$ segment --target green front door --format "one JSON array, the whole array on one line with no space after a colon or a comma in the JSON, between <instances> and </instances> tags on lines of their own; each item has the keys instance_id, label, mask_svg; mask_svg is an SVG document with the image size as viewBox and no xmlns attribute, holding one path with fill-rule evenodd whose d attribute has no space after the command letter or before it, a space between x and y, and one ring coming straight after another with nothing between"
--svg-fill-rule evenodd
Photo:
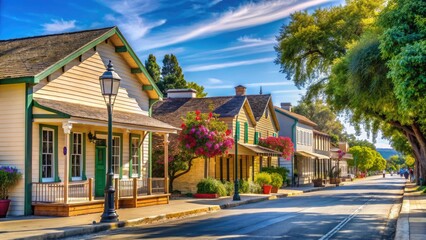
<instances>
[{"instance_id":1,"label":"green front door","mask_svg":"<svg viewBox=\"0 0 426 240\"><path fill-rule=\"evenodd\" d=\"M104 146L96 146L95 151L95 195L96 197L100 197L104 196L104 193L106 181L106 147Z\"/></svg>"}]
</instances>

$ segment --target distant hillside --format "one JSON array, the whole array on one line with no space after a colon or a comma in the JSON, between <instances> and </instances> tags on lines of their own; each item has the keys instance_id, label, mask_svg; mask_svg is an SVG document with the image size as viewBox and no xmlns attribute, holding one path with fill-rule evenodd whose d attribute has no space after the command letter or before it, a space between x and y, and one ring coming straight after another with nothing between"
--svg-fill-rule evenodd
<instances>
[{"instance_id":1,"label":"distant hillside","mask_svg":"<svg viewBox=\"0 0 426 240\"><path fill-rule=\"evenodd\" d=\"M392 156L395 155L399 155L400 153L393 149L387 148L377 148L376 150L381 154L384 159L388 159Z\"/></svg>"}]
</instances>

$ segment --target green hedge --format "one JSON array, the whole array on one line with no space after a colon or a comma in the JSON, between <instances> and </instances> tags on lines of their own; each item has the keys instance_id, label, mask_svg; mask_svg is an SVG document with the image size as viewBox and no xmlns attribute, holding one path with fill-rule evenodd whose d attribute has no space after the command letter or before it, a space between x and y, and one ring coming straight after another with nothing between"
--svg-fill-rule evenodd
<instances>
[{"instance_id":1,"label":"green hedge","mask_svg":"<svg viewBox=\"0 0 426 240\"><path fill-rule=\"evenodd\" d=\"M287 182L288 176L289 171L285 168L280 167L276 167L272 166L273 167L263 167L261 170L261 172L266 172L271 174L273 173L277 173L281 175L283 179L283 182Z\"/></svg>"},{"instance_id":2,"label":"green hedge","mask_svg":"<svg viewBox=\"0 0 426 240\"><path fill-rule=\"evenodd\" d=\"M227 194L227 189L226 189L224 184L223 184L218 180L211 178L204 178L206 179L202 179L197 185L197 193L215 194L219 194L219 196L226 196Z\"/></svg>"}]
</instances>

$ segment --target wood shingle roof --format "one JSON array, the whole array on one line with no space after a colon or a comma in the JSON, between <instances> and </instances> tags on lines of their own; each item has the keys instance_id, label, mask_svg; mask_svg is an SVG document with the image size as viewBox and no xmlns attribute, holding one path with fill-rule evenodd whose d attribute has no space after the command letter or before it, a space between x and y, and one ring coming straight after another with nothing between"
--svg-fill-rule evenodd
<instances>
[{"instance_id":1,"label":"wood shingle roof","mask_svg":"<svg viewBox=\"0 0 426 240\"><path fill-rule=\"evenodd\" d=\"M4 79L28 77L35 76L66 57L98 38L115 27L106 28L69 33L57 34L23 38L6 40L0 40L0 81Z\"/></svg>"},{"instance_id":2,"label":"wood shingle roof","mask_svg":"<svg viewBox=\"0 0 426 240\"><path fill-rule=\"evenodd\" d=\"M185 117L187 113L193 111L198 110L204 113L211 112L219 114L221 118L232 117L236 116L240 111L246 99L246 96L227 96L223 97L195 98L169 98L162 101L158 102L153 105L152 116L160 120L168 123L176 127L180 127L182 122L181 117Z\"/></svg>"}]
</instances>

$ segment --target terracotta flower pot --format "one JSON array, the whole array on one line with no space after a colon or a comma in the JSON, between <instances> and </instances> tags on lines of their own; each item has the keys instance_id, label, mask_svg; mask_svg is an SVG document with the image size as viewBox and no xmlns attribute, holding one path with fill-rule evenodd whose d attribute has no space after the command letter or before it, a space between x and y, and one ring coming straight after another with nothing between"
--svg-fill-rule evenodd
<instances>
[{"instance_id":1,"label":"terracotta flower pot","mask_svg":"<svg viewBox=\"0 0 426 240\"><path fill-rule=\"evenodd\" d=\"M0 218L5 218L7 214L8 210L11 200L7 199L5 200L0 200Z\"/></svg>"},{"instance_id":2,"label":"terracotta flower pot","mask_svg":"<svg viewBox=\"0 0 426 240\"><path fill-rule=\"evenodd\" d=\"M272 193L278 193L278 189L280 188L276 187L273 186L271 192Z\"/></svg>"},{"instance_id":3,"label":"terracotta flower pot","mask_svg":"<svg viewBox=\"0 0 426 240\"><path fill-rule=\"evenodd\" d=\"M219 196L218 194L212 193L214 194L202 193L197 193L192 196L195 198L218 198Z\"/></svg>"},{"instance_id":4,"label":"terracotta flower pot","mask_svg":"<svg viewBox=\"0 0 426 240\"><path fill-rule=\"evenodd\" d=\"M270 185L263 185L262 189L263 187L263 194L270 194L272 189L272 186Z\"/></svg>"}]
</instances>

